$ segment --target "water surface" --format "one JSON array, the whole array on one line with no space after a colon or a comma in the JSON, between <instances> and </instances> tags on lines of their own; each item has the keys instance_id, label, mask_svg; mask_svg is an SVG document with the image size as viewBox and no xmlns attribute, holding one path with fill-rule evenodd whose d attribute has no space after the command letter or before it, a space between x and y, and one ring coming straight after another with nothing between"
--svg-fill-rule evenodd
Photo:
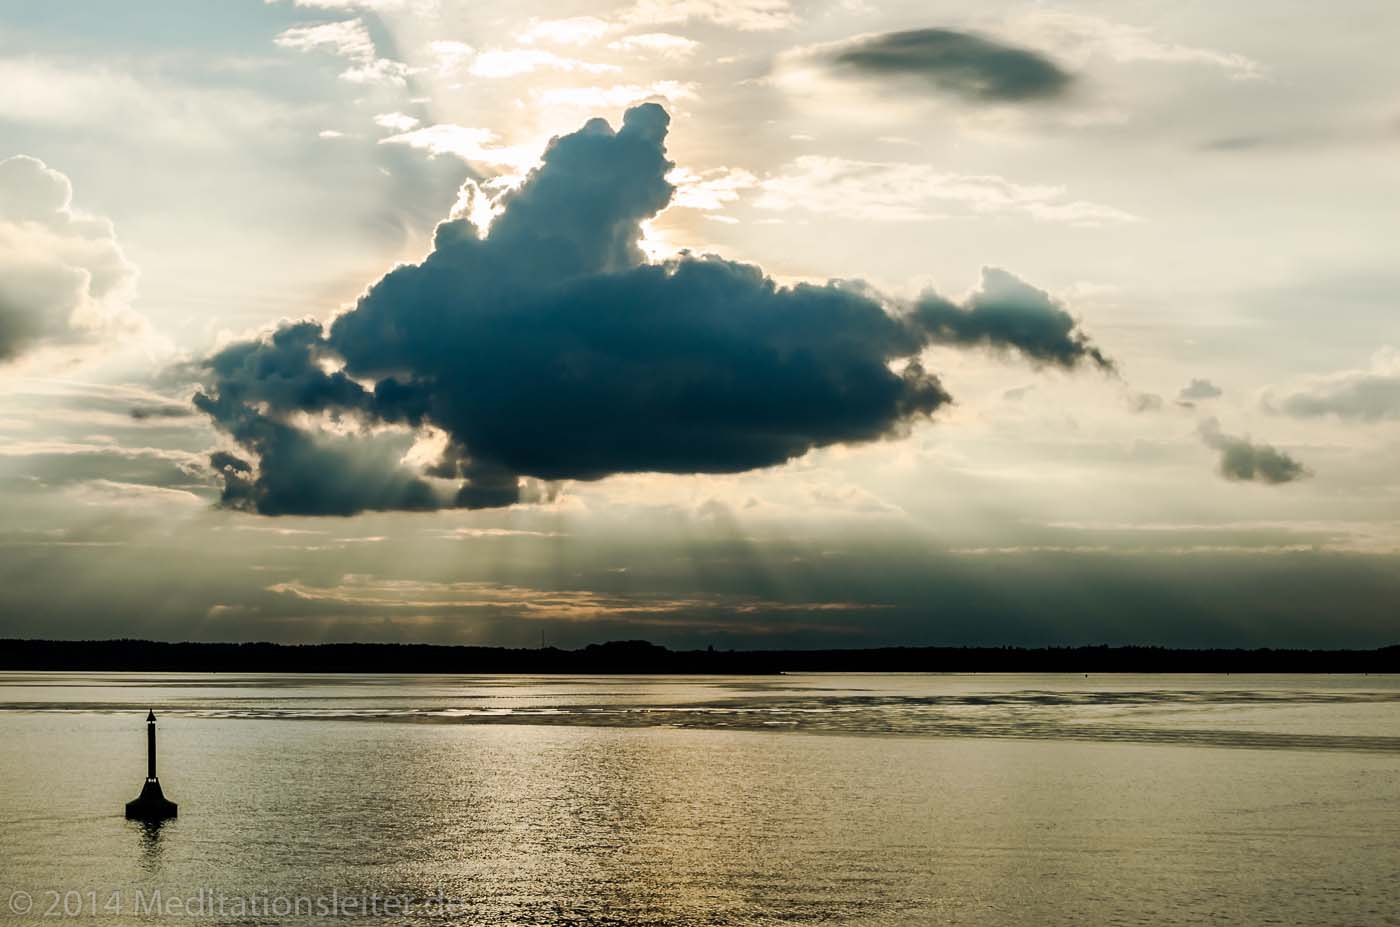
<instances>
[{"instance_id":1,"label":"water surface","mask_svg":"<svg viewBox=\"0 0 1400 927\"><path fill-rule=\"evenodd\" d=\"M31 924L61 920L63 899L85 924L175 919L144 910L158 889L164 900L224 896L224 911L199 911L201 923L274 924L376 919L396 923L688 925L811 924L1397 924L1400 896L1400 681L1392 677L813 675L755 678L413 677L0 673L0 919ZM161 780L182 816L155 830L122 819L143 778L145 708L160 715ZM254 902L341 899L372 894L406 899L407 912L290 917L246 910ZM3 907L13 891L27 892L35 907L25 919Z\"/></svg>"}]
</instances>

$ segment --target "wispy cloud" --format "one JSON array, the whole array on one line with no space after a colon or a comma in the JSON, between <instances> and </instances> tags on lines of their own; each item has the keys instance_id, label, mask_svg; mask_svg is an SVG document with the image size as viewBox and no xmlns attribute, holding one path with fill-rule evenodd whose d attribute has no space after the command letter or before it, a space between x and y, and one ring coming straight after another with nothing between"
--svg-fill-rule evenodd
<instances>
[{"instance_id":1,"label":"wispy cloud","mask_svg":"<svg viewBox=\"0 0 1400 927\"><path fill-rule=\"evenodd\" d=\"M302 601L362 609L431 613L476 612L524 619L589 622L607 620L633 624L690 627L730 627L723 616L751 616L769 614L864 612L887 608L884 604L836 601L796 602L721 595L679 596L610 593L588 590L543 588L487 582L444 582L383 578L349 573L334 585L316 585L297 580L272 584L266 591ZM733 630L753 630L754 624L744 622L733 624Z\"/></svg>"},{"instance_id":2,"label":"wispy cloud","mask_svg":"<svg viewBox=\"0 0 1400 927\"><path fill-rule=\"evenodd\" d=\"M516 76L543 69L570 72L597 74L621 71L617 65L590 62L564 57L549 51L535 48L518 49L501 49L482 51L473 58L469 67L470 74L481 77L500 78Z\"/></svg>"},{"instance_id":3,"label":"wispy cloud","mask_svg":"<svg viewBox=\"0 0 1400 927\"><path fill-rule=\"evenodd\" d=\"M513 146L500 144L500 137L492 130L446 123L417 128L381 139L380 144L403 145L428 152L433 155L449 154L469 162L510 168L520 171L526 170L538 162L540 148L536 145Z\"/></svg>"},{"instance_id":4,"label":"wispy cloud","mask_svg":"<svg viewBox=\"0 0 1400 927\"><path fill-rule=\"evenodd\" d=\"M1149 63L1199 65L1218 68L1234 79L1257 79L1264 76L1265 68L1258 62L1242 54L1162 39L1147 28L1112 21L1097 17L1060 10L1041 8L1013 18L1009 26L1013 33L1052 49L1072 61L1081 62L1100 56L1119 63Z\"/></svg>"},{"instance_id":5,"label":"wispy cloud","mask_svg":"<svg viewBox=\"0 0 1400 927\"><path fill-rule=\"evenodd\" d=\"M407 11L426 12L436 7L440 0L290 0L294 7L325 10L363 10L377 12L396 12ZM279 0L264 0L269 5L279 2Z\"/></svg>"},{"instance_id":6,"label":"wispy cloud","mask_svg":"<svg viewBox=\"0 0 1400 927\"><path fill-rule=\"evenodd\" d=\"M670 33L659 32L624 36L608 44L608 48L617 51L652 55L672 59L686 58L692 55L701 44L697 41Z\"/></svg>"},{"instance_id":7,"label":"wispy cloud","mask_svg":"<svg viewBox=\"0 0 1400 927\"><path fill-rule=\"evenodd\" d=\"M779 211L795 209L865 221L921 221L961 214L1022 214L1038 221L1084 226L1114 225L1141 221L1137 216L1113 206L1069 198L1064 187L1056 185L1022 185L994 175L967 175L942 172L926 164L864 161L809 154L796 159L779 172L761 180L757 208Z\"/></svg>"},{"instance_id":8,"label":"wispy cloud","mask_svg":"<svg viewBox=\"0 0 1400 927\"><path fill-rule=\"evenodd\" d=\"M672 206L707 211L719 210L737 201L743 191L755 187L759 181L753 174L743 169L724 167L711 169L698 172L685 167L678 167L667 174L667 180L676 186L676 192L672 202Z\"/></svg>"},{"instance_id":9,"label":"wispy cloud","mask_svg":"<svg viewBox=\"0 0 1400 927\"><path fill-rule=\"evenodd\" d=\"M527 27L516 34L516 39L525 44L542 43L573 45L586 45L606 35L613 27L605 20L592 16L579 16L570 18L547 20L532 19Z\"/></svg>"},{"instance_id":10,"label":"wispy cloud","mask_svg":"<svg viewBox=\"0 0 1400 927\"><path fill-rule=\"evenodd\" d=\"M565 532L491 527L458 527L450 529L430 529L425 533L439 538L451 540L459 540L516 537L555 539L569 537Z\"/></svg>"},{"instance_id":11,"label":"wispy cloud","mask_svg":"<svg viewBox=\"0 0 1400 927\"><path fill-rule=\"evenodd\" d=\"M706 21L719 26L746 31L765 31L783 29L796 25L799 19L788 0L638 0L634 5L619 12L616 18L629 25L655 24L659 25L699 21Z\"/></svg>"},{"instance_id":12,"label":"wispy cloud","mask_svg":"<svg viewBox=\"0 0 1400 927\"><path fill-rule=\"evenodd\" d=\"M697 98L697 86L692 83L664 80L645 85L629 84L617 84L605 87L591 86L552 88L534 92L533 97L537 103L547 106L570 106L580 108L621 108L649 100L685 101Z\"/></svg>"},{"instance_id":13,"label":"wispy cloud","mask_svg":"<svg viewBox=\"0 0 1400 927\"><path fill-rule=\"evenodd\" d=\"M96 506L127 506L172 505L206 507L209 501L187 490L139 483L132 483L103 479L96 479L77 484L69 491L70 496L82 504Z\"/></svg>"},{"instance_id":14,"label":"wispy cloud","mask_svg":"<svg viewBox=\"0 0 1400 927\"><path fill-rule=\"evenodd\" d=\"M339 76L350 83L404 85L411 69L402 62L378 56L374 42L362 19L354 18L347 20L292 27L279 34L273 41L277 46L297 51L329 53L350 62L350 66Z\"/></svg>"}]
</instances>

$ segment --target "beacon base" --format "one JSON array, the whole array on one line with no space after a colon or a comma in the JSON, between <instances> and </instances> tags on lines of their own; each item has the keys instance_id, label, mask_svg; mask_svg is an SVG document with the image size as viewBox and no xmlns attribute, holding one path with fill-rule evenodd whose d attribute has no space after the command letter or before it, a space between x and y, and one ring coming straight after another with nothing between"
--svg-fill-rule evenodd
<instances>
[{"instance_id":1,"label":"beacon base","mask_svg":"<svg viewBox=\"0 0 1400 927\"><path fill-rule=\"evenodd\" d=\"M125 805L125 818L149 821L178 817L178 805L165 798L158 780L149 778L145 782L139 796Z\"/></svg>"}]
</instances>

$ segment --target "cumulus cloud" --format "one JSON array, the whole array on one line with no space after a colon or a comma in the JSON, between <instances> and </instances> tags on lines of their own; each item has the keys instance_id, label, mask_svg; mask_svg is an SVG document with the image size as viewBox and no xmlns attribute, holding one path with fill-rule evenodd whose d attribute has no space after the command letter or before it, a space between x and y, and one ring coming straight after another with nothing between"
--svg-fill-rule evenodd
<instances>
[{"instance_id":1,"label":"cumulus cloud","mask_svg":"<svg viewBox=\"0 0 1400 927\"><path fill-rule=\"evenodd\" d=\"M1223 395L1223 390L1208 379L1198 378L1193 378L1189 384L1181 389L1178 394L1178 399L1187 402L1213 399Z\"/></svg>"},{"instance_id":2,"label":"cumulus cloud","mask_svg":"<svg viewBox=\"0 0 1400 927\"><path fill-rule=\"evenodd\" d=\"M1301 463L1286 453L1266 444L1254 443L1247 437L1239 437L1224 433L1216 419L1210 418L1199 423L1198 432L1203 442L1209 447L1220 452L1219 472L1227 479L1234 481L1252 481L1270 484L1281 484L1295 481L1311 475L1310 471Z\"/></svg>"},{"instance_id":3,"label":"cumulus cloud","mask_svg":"<svg viewBox=\"0 0 1400 927\"><path fill-rule=\"evenodd\" d=\"M1020 103L1058 98L1068 93L1073 77L1050 58L1037 51L976 34L940 28L929 28L858 37L823 49L823 57L836 74L865 78L955 96L972 103Z\"/></svg>"},{"instance_id":4,"label":"cumulus cloud","mask_svg":"<svg viewBox=\"0 0 1400 927\"><path fill-rule=\"evenodd\" d=\"M648 263L640 247L643 223L669 205L675 193L664 145L669 118L660 105L646 104L628 110L619 131L600 118L552 142L523 185L502 195L499 214L484 236L466 218L443 222L424 261L390 271L333 323L287 322L265 337L231 344L195 365L203 386L194 401L242 450L217 455L226 505L272 514L351 514L362 510L500 506L549 494L551 482L635 472L727 473L779 464L817 447L873 441L900 434L950 401L939 379L920 364L919 355L930 343L977 345L1016 351L1038 364L1110 366L1051 297L1003 271L987 270L981 288L961 306L928 293L913 305L897 304L861 284L838 282L779 287L758 268L705 255Z\"/></svg>"},{"instance_id":5,"label":"cumulus cloud","mask_svg":"<svg viewBox=\"0 0 1400 927\"><path fill-rule=\"evenodd\" d=\"M1264 395L1264 407L1270 411L1301 418L1317 418L1333 416L1346 421L1374 422L1400 419L1400 351L1386 347L1375 355L1370 368L1349 370L1307 379L1295 387L1271 390Z\"/></svg>"},{"instance_id":6,"label":"cumulus cloud","mask_svg":"<svg viewBox=\"0 0 1400 927\"><path fill-rule=\"evenodd\" d=\"M67 177L36 159L21 155L0 162L0 363L40 346L92 341L139 327L139 319L127 307L136 279L136 269L124 256L109 220L76 212L72 207L72 185Z\"/></svg>"}]
</instances>

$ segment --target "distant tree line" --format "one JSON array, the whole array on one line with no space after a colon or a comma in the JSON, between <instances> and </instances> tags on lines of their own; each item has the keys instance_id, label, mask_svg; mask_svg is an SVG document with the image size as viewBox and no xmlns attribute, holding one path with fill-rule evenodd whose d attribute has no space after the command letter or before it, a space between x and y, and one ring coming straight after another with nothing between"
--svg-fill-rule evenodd
<instances>
[{"instance_id":1,"label":"distant tree line","mask_svg":"<svg viewBox=\"0 0 1400 927\"><path fill-rule=\"evenodd\" d=\"M136 640L77 641L0 639L0 670L319 673L766 674L796 672L1330 673L1400 673L1400 645L1370 650L1242 649L1179 649L1147 646L1021 647L897 647L827 650L673 650L641 640L617 641L570 650L415 644L371 644L177 643Z\"/></svg>"}]
</instances>

